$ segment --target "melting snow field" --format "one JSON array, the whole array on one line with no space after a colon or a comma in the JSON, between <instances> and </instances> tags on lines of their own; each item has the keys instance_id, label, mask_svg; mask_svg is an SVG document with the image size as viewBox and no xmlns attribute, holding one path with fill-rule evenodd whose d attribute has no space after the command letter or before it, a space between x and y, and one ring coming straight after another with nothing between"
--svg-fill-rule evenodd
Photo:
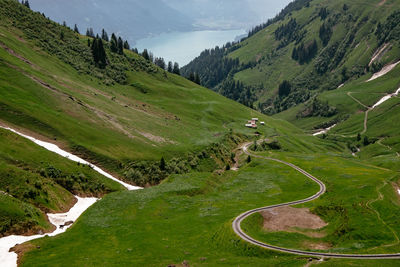
<instances>
[{"instance_id":1,"label":"melting snow field","mask_svg":"<svg viewBox=\"0 0 400 267\"><path fill-rule=\"evenodd\" d=\"M374 74L373 75L369 80L366 81L369 82L381 77L387 74L388 73L400 63L400 61L397 62L390 65L385 66L382 70Z\"/></svg>"},{"instance_id":2,"label":"melting snow field","mask_svg":"<svg viewBox=\"0 0 400 267\"><path fill-rule=\"evenodd\" d=\"M320 135L325 134L330 130L336 126L336 124L332 125L332 126L321 131L314 134L313 135L313 136L317 136Z\"/></svg>"},{"instance_id":3,"label":"melting snow field","mask_svg":"<svg viewBox=\"0 0 400 267\"><path fill-rule=\"evenodd\" d=\"M49 234L29 236L16 236L14 235L5 237L0 239L0 260L1 266L8 267L17 267L17 254L14 252L9 252L10 249L19 244L46 236L54 236L63 233L72 225L64 226L67 222L73 222L77 220L81 214L98 200L97 198L84 198L76 197L78 201L70 211L66 213L60 214L47 214L49 219L51 223L55 225L57 229L53 232Z\"/></svg>"},{"instance_id":4,"label":"melting snow field","mask_svg":"<svg viewBox=\"0 0 400 267\"><path fill-rule=\"evenodd\" d=\"M385 96L381 99L374 105L372 106L372 110L373 109L382 104L391 98L396 96L399 95L400 91L400 87L395 93L391 94Z\"/></svg>"},{"instance_id":5,"label":"melting snow field","mask_svg":"<svg viewBox=\"0 0 400 267\"><path fill-rule=\"evenodd\" d=\"M81 214L97 201L97 198L84 198L76 197L78 201L71 209L69 212L60 214L47 214L50 222L56 226L56 230L50 234L29 236L8 236L0 239L0 265L3 267L17 267L17 254L13 252L9 252L9 250L18 244L20 244L46 236L54 236L64 232L72 225L63 226L67 223L71 223L77 220ZM94 170L102 175L119 183L129 190L137 190L143 188L130 185L121 181L94 165L70 153L63 150L56 145L46 142L37 139L19 132L8 127L4 127L0 125L1 128L11 131L25 138L46 149L71 160L82 164L89 165Z\"/></svg>"},{"instance_id":6,"label":"melting snow field","mask_svg":"<svg viewBox=\"0 0 400 267\"><path fill-rule=\"evenodd\" d=\"M2 128L13 132L25 138L30 140L40 146L46 149L64 157L67 158L72 161L81 163L82 164L88 165L91 167L97 172L103 175L108 178L113 180L119 183L125 187L129 190L137 190L142 188L134 186L133 186L117 179L111 175L104 171L98 167L72 154L63 150L56 145L47 142L41 141L35 138L21 133L15 130L8 127L6 127L0 126L0 128Z\"/></svg>"}]
</instances>

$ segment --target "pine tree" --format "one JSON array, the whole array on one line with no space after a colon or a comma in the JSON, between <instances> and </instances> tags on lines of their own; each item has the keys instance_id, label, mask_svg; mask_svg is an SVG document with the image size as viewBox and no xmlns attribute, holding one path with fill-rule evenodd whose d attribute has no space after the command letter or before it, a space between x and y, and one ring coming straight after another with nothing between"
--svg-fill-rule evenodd
<instances>
[{"instance_id":1,"label":"pine tree","mask_svg":"<svg viewBox=\"0 0 400 267\"><path fill-rule=\"evenodd\" d=\"M124 44L122 39L120 36L118 39L118 44L117 42L118 48L118 53L121 55L123 55Z\"/></svg>"},{"instance_id":2,"label":"pine tree","mask_svg":"<svg viewBox=\"0 0 400 267\"><path fill-rule=\"evenodd\" d=\"M250 163L252 160L250 154L247 159L247 163Z\"/></svg>"},{"instance_id":3,"label":"pine tree","mask_svg":"<svg viewBox=\"0 0 400 267\"><path fill-rule=\"evenodd\" d=\"M124 50L125 49L129 50L130 48L130 46L127 40L124 42L123 48L124 46Z\"/></svg>"},{"instance_id":4,"label":"pine tree","mask_svg":"<svg viewBox=\"0 0 400 267\"><path fill-rule=\"evenodd\" d=\"M91 49L92 51L93 58L97 66L101 67L99 68L104 68L107 64L107 60L106 53L104 49L103 42L101 38L98 37L100 36L96 36L92 43Z\"/></svg>"},{"instance_id":5,"label":"pine tree","mask_svg":"<svg viewBox=\"0 0 400 267\"><path fill-rule=\"evenodd\" d=\"M111 37L111 44L110 48L112 52L117 53L118 51L118 42L116 37L114 33L113 33Z\"/></svg>"},{"instance_id":6,"label":"pine tree","mask_svg":"<svg viewBox=\"0 0 400 267\"><path fill-rule=\"evenodd\" d=\"M63 26L66 27L67 27L67 25L65 21L63 21Z\"/></svg>"},{"instance_id":7,"label":"pine tree","mask_svg":"<svg viewBox=\"0 0 400 267\"><path fill-rule=\"evenodd\" d=\"M78 28L76 23L74 26L74 32L78 33L79 34L80 33Z\"/></svg>"},{"instance_id":8,"label":"pine tree","mask_svg":"<svg viewBox=\"0 0 400 267\"><path fill-rule=\"evenodd\" d=\"M30 9L30 5L28 0L24 1L24 0L22 1L22 5L23 5L28 8Z\"/></svg>"},{"instance_id":9,"label":"pine tree","mask_svg":"<svg viewBox=\"0 0 400 267\"><path fill-rule=\"evenodd\" d=\"M159 67L163 69L167 68L166 67L166 64L164 59L160 57L161 58L155 58L154 63Z\"/></svg>"},{"instance_id":10,"label":"pine tree","mask_svg":"<svg viewBox=\"0 0 400 267\"><path fill-rule=\"evenodd\" d=\"M280 97L284 97L289 95L291 91L292 86L291 85L289 81L285 80L279 85L279 89L278 92Z\"/></svg>"},{"instance_id":11,"label":"pine tree","mask_svg":"<svg viewBox=\"0 0 400 267\"><path fill-rule=\"evenodd\" d=\"M180 75L180 70L179 65L176 61L174 64L173 71L171 71L175 74Z\"/></svg>"},{"instance_id":12,"label":"pine tree","mask_svg":"<svg viewBox=\"0 0 400 267\"><path fill-rule=\"evenodd\" d=\"M168 63L168 66L167 71L171 73L173 72L173 64L170 60Z\"/></svg>"},{"instance_id":13,"label":"pine tree","mask_svg":"<svg viewBox=\"0 0 400 267\"><path fill-rule=\"evenodd\" d=\"M163 172L166 168L166 163L164 157L162 157L160 161L160 168Z\"/></svg>"},{"instance_id":14,"label":"pine tree","mask_svg":"<svg viewBox=\"0 0 400 267\"><path fill-rule=\"evenodd\" d=\"M142 53L142 57L147 60L150 60L150 57L147 49L144 49Z\"/></svg>"},{"instance_id":15,"label":"pine tree","mask_svg":"<svg viewBox=\"0 0 400 267\"><path fill-rule=\"evenodd\" d=\"M102 31L102 39L107 42L109 41L109 38L107 33L103 28Z\"/></svg>"},{"instance_id":16,"label":"pine tree","mask_svg":"<svg viewBox=\"0 0 400 267\"><path fill-rule=\"evenodd\" d=\"M88 28L86 32L86 36L94 38L95 37L94 33L93 28Z\"/></svg>"}]
</instances>

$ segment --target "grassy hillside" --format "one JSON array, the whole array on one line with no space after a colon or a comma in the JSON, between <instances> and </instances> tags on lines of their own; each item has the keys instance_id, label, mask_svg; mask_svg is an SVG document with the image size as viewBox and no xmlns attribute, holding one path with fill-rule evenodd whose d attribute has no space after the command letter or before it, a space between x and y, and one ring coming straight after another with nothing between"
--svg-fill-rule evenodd
<instances>
[{"instance_id":1,"label":"grassy hillside","mask_svg":"<svg viewBox=\"0 0 400 267\"><path fill-rule=\"evenodd\" d=\"M231 128L237 128L244 134L253 132L241 127L250 117L260 115L255 112L192 83L181 77L167 73L131 51L125 50L125 56L112 53L108 48L109 44L105 44L109 65L104 69L95 67L90 50L87 46L87 37L82 36L35 13L13 1L2 1L0 12L5 16L0 25L0 78L0 107L1 120L6 124L39 134L45 139L52 140L64 147L122 176L125 167L135 160L159 160L163 156L169 159L190 152L200 152L212 144L221 141ZM285 129L291 126L280 126L279 122L272 121L270 126ZM60 32L64 32L64 39L60 40Z\"/></svg>"},{"instance_id":2,"label":"grassy hillside","mask_svg":"<svg viewBox=\"0 0 400 267\"><path fill-rule=\"evenodd\" d=\"M52 142L106 169L125 181L144 186L157 184L171 174L198 171L209 172L232 163L231 150L255 131L244 128L245 122L252 117L258 116L268 124L260 132L273 132L277 134L304 134L288 123L271 119L195 84L179 76L168 73L131 51L125 49L123 55L111 51L111 43L104 42L108 66L97 66L87 41L93 42L93 38L82 36L65 27L51 21L41 14L35 13L14 0L0 0L0 14L2 18L0 22L0 124L12 127L30 135ZM68 209L74 202L72 194L99 196L122 188L83 168L60 160L59 164L52 163L52 154L45 154L42 150L1 129L0 191L6 192L3 203L15 203L3 205L1 234L29 231L37 226L47 230L50 226L45 220L43 213L50 211L62 211ZM6 205L16 205L25 212L23 217L16 209L14 214ZM161 168L160 159L164 158L165 165Z\"/></svg>"},{"instance_id":3,"label":"grassy hillside","mask_svg":"<svg viewBox=\"0 0 400 267\"><path fill-rule=\"evenodd\" d=\"M65 234L33 241L21 246L20 265L25 266L111 266L138 265L152 266L183 265L304 266L310 258L277 253L247 244L234 235L231 224L236 216L249 209L308 197L318 191L318 185L284 164L246 156L237 149L244 142L267 138L266 142L257 145L257 153L292 162L321 179L328 187L321 199L304 205L329 224L319 231L325 235L309 236L307 231L269 233L261 229L260 217L250 218L244 226L249 234L271 244L315 250L315 244L325 243L328 251L354 253L381 253L398 251L400 230L397 222L400 206L397 191L399 184L396 127L393 122L397 112L397 97L370 111L367 130L358 138L357 134L363 130L363 111L385 93L397 89L399 67L380 79L365 84L369 75L353 77L340 89L321 92L313 105L328 113L333 112L331 117L305 117L296 125L303 127L304 131L284 120L269 117L178 76L168 73L131 51L125 50L120 54L111 51L111 44L104 42L106 65L100 66L95 62L88 44L88 39L11 0L0 0L0 70L0 123L52 142L101 166L126 181L151 187L138 191L126 191L88 168L58 157L7 131L0 130L0 222L4 233L49 230L50 226L43 214L47 211L58 211L68 208L73 200L71 194L105 196L85 212ZM234 51L225 56L244 62L255 47L245 52L251 41L267 36L269 27L277 28L290 22L289 13L303 23L325 4L333 17L332 8L343 7L343 1L315 1L296 1L289 10L266 28L253 34ZM291 59L287 50L295 43L289 43L278 49L287 61L275 59L283 77L296 77L290 69ZM328 260L321 263L327 265L377 266L377 261ZM333 121L340 122L327 136L314 137L309 133L319 124L330 125ZM244 96L248 104L255 89L243 79L243 83L230 83L233 88L246 88ZM267 124L253 131L243 126L251 117L258 117ZM304 106L281 113L282 118L292 121L308 107ZM355 1L347 7L345 18L358 21L350 12L358 12ZM340 69L336 68L324 76L329 84ZM313 18L306 27L319 27L320 18ZM306 74L311 62L297 68ZM350 154L358 145L362 150L354 157ZM397 261L384 261L385 265L396 267ZM396 53L388 52L388 60ZM395 2L385 1L384 7ZM235 74L235 80L244 71ZM327 100L332 108L324 106ZM275 78L277 87L281 80Z\"/></svg>"},{"instance_id":4,"label":"grassy hillside","mask_svg":"<svg viewBox=\"0 0 400 267\"><path fill-rule=\"evenodd\" d=\"M221 52L204 53L183 69L183 73L198 72L204 84L225 95L244 104L248 101L244 94L248 89L254 97L249 105L267 114L278 113L313 99L323 91L334 90L343 83L350 82L362 76L369 76L387 64L399 61L400 37L398 33L399 15L399 2L394 0L383 1L379 0L356 1L296 0L274 19L252 31L248 38L237 44L227 44ZM290 81L290 90L279 93L279 88L283 81ZM242 82L243 86L232 88L228 86L231 80ZM301 115L300 106L297 111ZM329 101L328 105L335 106Z\"/></svg>"},{"instance_id":5,"label":"grassy hillside","mask_svg":"<svg viewBox=\"0 0 400 267\"><path fill-rule=\"evenodd\" d=\"M44 214L50 212L64 212L70 209L75 203L74 195L99 197L111 192L123 190L122 186L106 178L94 171L88 166L80 165L58 156L39 147L31 142L8 131L0 129L0 198L0 235L7 235L11 233L21 234L34 233L51 230L51 226Z\"/></svg>"},{"instance_id":6,"label":"grassy hillside","mask_svg":"<svg viewBox=\"0 0 400 267\"><path fill-rule=\"evenodd\" d=\"M303 198L318 191L318 186L303 176L284 165L255 158L250 164L244 164L239 172L229 171L220 175L216 174L201 173L185 175L174 175L158 186L138 192L109 195L82 216L77 224L64 235L57 238L37 240L31 243L29 250L22 259L22 266L42 266L55 265L60 266L85 264L114 266L134 264L151 266L178 265L185 262L191 265L225 265L262 266L269 265L304 266L309 258L276 253L251 246L238 239L231 228L231 224L234 217L247 210L258 207ZM243 226L249 234L271 244L313 250L308 246L321 243L329 243L328 251L352 253L374 253L397 252L399 247L397 237L400 231L396 219L400 211L398 198L393 186L399 179L398 173L366 164L351 157L329 151L324 153L305 154L301 146L291 145L282 145L287 150L297 150L300 152L267 152L266 155L280 158L294 163L320 178L327 184L328 192L319 200L306 205L314 212L322 217L329 225L321 230L324 236L311 238L307 232L288 233L284 232L272 233L260 231L261 222L256 220ZM384 262L368 261L328 260L321 264L327 265L338 264L342 265L373 266ZM385 265L396 266L397 261L384 261ZM385 196L382 200L380 194Z\"/></svg>"},{"instance_id":7,"label":"grassy hillside","mask_svg":"<svg viewBox=\"0 0 400 267\"><path fill-rule=\"evenodd\" d=\"M367 82L373 75L385 67L400 60L399 52L400 46L399 26L400 18L398 1L387 0L351 1L297 0L287 7L275 18L251 31L248 38L237 44L228 44L222 49L216 49L203 54L187 66L183 68L183 72L197 72L206 85L222 94L280 119L286 120L312 133L335 124L338 125L328 133L328 139L344 141L354 153L361 149L361 153L356 155L365 159L373 157L376 163L397 169L398 165L389 158L400 152L397 145L399 128L395 121L398 105L398 98L394 98L373 110L369 111L367 120L365 112L387 94L393 94L400 86L399 65L381 78ZM370 141L364 144L363 140L367 137ZM381 156L388 159L381 161Z\"/></svg>"}]
</instances>

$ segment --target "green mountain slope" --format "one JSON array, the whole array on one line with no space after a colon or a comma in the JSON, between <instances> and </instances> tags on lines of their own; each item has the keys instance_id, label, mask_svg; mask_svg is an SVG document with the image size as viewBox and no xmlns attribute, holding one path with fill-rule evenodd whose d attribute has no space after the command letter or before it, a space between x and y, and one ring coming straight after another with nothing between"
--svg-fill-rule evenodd
<instances>
[{"instance_id":1,"label":"green mountain slope","mask_svg":"<svg viewBox=\"0 0 400 267\"><path fill-rule=\"evenodd\" d=\"M322 229L291 229L279 232L266 230L260 217L251 218L243 226L245 231L267 243L308 250L341 253L395 253L400 251L398 217L400 213L398 159L386 146L396 148L397 140L388 138L364 146L356 157L351 155L353 147L364 141L356 139L360 120L350 124L355 128L333 128L338 133L316 138L309 132L313 125L330 122L343 114L343 110L360 110L359 104L346 94L357 97L357 92L365 88L371 93L356 99L361 103L373 105L376 92L388 92L396 86L398 67L386 76L368 83L365 76L350 81L339 90L327 91L320 95L320 102L326 101L337 108L332 117L302 118L308 125L305 132L286 121L264 115L178 76L165 72L135 53L125 50L123 55L111 51L111 44L104 42L107 66L94 63L87 37L81 36L10 0L0 0L0 123L55 143L99 165L127 182L152 186L140 191L128 191L96 174L92 170L58 157L7 131L0 130L0 191L0 209L3 226L10 219L18 222L6 234L28 229L36 230L50 228L42 213L47 209L56 211L68 207L72 194L105 196L90 208L63 235L35 240L18 247L20 266L161 266L178 265L304 266L310 258L284 254L258 248L239 239L232 230L232 220L248 209L306 198L318 191L318 186L300 173L281 163L248 156L237 149L245 142L267 139L252 145L257 155L271 157L293 163L322 180L327 185L327 192L319 199L300 206L308 209L328 224ZM374 126L368 125L368 131L380 133L385 126L387 135L396 136L390 119L395 117L397 106L391 107L397 99L393 98L369 114ZM320 265L337 266L347 265L372 266L383 264L379 261L325 260ZM267 124L254 130L243 127L251 117L258 117ZM245 99L248 105L254 89L246 86ZM296 1L290 10L293 14L301 14ZM399 262L387 260L384 265L396 266ZM378 119L387 108L386 120ZM288 110L285 119L297 113ZM386 89L374 91L383 83ZM262 30L247 41L261 35ZM355 113L354 119L364 115ZM13 174L13 179L8 179L7 174ZM347 101L340 107L341 99ZM62 175L53 177L54 172Z\"/></svg>"},{"instance_id":2,"label":"green mountain slope","mask_svg":"<svg viewBox=\"0 0 400 267\"><path fill-rule=\"evenodd\" d=\"M131 183L145 186L157 184L171 174L195 171L212 171L232 163L231 150L249 134L254 134L254 130L246 129L244 125L248 119L258 116L269 125L258 131L279 134L303 134L300 130L282 121L271 119L195 84L179 76L167 73L133 52L125 49L124 55L111 52L111 44L104 42L107 59L107 67L97 66L86 38L65 27L51 21L39 13L35 13L13 0L0 0L0 125L11 127L40 139L54 143L82 157L114 174L121 179ZM59 212L68 209L74 202L72 194L101 196L106 193L123 189L117 185L84 168L60 159L58 163L53 164L52 155L12 134L1 129L0 191L6 192L2 206L0 234L21 233L50 227L43 214L49 211ZM12 202L26 212L17 216L7 206ZM163 156L166 162L164 168L159 165Z\"/></svg>"},{"instance_id":3,"label":"green mountain slope","mask_svg":"<svg viewBox=\"0 0 400 267\"><path fill-rule=\"evenodd\" d=\"M228 44L223 48L204 53L183 69L184 74L194 72L199 74L204 84L222 94L263 112L288 121L312 133L337 124L331 131L332 139L345 141L355 153L358 149L376 152L367 156L395 155L400 152L394 140L398 140L399 126L393 122L397 113L398 98L393 98L373 110L367 111L386 94L392 94L400 87L399 64L392 68L400 59L400 37L399 33L400 17L398 1L380 1L376 0L362 1L329 1L315 0L311 1L297 0L287 7L274 19L250 32L249 37L237 44ZM389 72L379 78L368 81L376 75L372 75L388 68ZM358 134L369 139L366 146L356 138Z\"/></svg>"},{"instance_id":4,"label":"green mountain slope","mask_svg":"<svg viewBox=\"0 0 400 267\"><path fill-rule=\"evenodd\" d=\"M296 0L274 19L250 32L250 37L237 44L228 44L222 49L213 50L209 53L204 53L183 69L184 74L195 72L199 74L204 84L224 95L268 114L278 113L313 99L323 91L334 90L342 84L352 81L362 76L370 77L372 73L379 71L384 66L399 60L400 47L398 1L391 0L385 1L376 0L360 1L352 1ZM331 116L331 112L317 111L303 116ZM279 89L284 81L289 81L290 85L286 91ZM329 109L325 102L319 109ZM232 81L240 82L239 86L232 85ZM302 116L300 109L296 115ZM253 97L248 97L246 91ZM334 105L327 103L334 109Z\"/></svg>"}]
</instances>

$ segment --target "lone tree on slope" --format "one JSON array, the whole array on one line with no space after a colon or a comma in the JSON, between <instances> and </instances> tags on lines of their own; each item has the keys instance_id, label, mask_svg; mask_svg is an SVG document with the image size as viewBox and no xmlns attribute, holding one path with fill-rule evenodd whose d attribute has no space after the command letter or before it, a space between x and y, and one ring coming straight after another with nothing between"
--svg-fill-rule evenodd
<instances>
[{"instance_id":1,"label":"lone tree on slope","mask_svg":"<svg viewBox=\"0 0 400 267\"><path fill-rule=\"evenodd\" d=\"M74 32L78 33L79 34L80 33L78 28L76 23L74 26Z\"/></svg>"},{"instance_id":2,"label":"lone tree on slope","mask_svg":"<svg viewBox=\"0 0 400 267\"><path fill-rule=\"evenodd\" d=\"M174 64L173 71L174 74L180 75L180 70L179 65L176 61Z\"/></svg>"}]
</instances>

